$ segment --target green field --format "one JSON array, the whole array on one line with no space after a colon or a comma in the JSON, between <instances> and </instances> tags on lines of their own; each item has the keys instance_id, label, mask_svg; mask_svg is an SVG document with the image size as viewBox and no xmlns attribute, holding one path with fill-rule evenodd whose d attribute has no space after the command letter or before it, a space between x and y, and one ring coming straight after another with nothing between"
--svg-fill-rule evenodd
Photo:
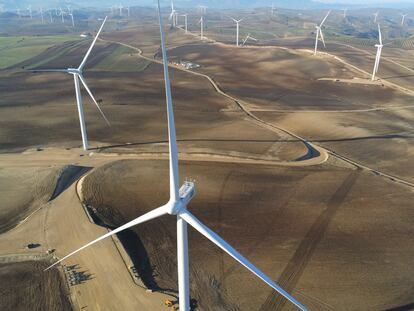
<instances>
[{"instance_id":1,"label":"green field","mask_svg":"<svg viewBox=\"0 0 414 311\"><path fill-rule=\"evenodd\" d=\"M68 41L82 40L79 36L70 34L71 35L49 36L18 36L0 37L0 69L6 68L35 56L39 54L48 48L62 43Z\"/></svg>"}]
</instances>

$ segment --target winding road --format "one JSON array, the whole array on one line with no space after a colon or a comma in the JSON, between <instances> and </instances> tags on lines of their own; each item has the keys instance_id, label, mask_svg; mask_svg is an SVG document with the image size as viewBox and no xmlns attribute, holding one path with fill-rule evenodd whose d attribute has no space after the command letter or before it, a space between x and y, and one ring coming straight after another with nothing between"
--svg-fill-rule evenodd
<instances>
[{"instance_id":1,"label":"winding road","mask_svg":"<svg viewBox=\"0 0 414 311\"><path fill-rule=\"evenodd\" d=\"M278 133L283 132L303 142L308 149L310 154L320 160L317 162L323 163L331 156L348 163L356 167L370 172L376 175L401 184L410 187L414 188L414 183L411 182L399 177L368 166L358 162L327 148L310 142L305 138L288 130L265 121L256 116L253 111L247 108L247 102L241 100L223 91L211 77L205 74L186 69L182 67L171 64L169 64L170 67L179 70L207 79L217 93L235 102L235 103L245 114L254 123ZM102 42L115 43L129 48L138 52L137 55L141 58L154 63L163 64L160 60L143 55L142 50L137 47L122 42L100 39ZM330 56L344 64L361 72L369 76L369 73L355 66L344 61L338 57L330 54L323 53ZM387 84L402 91L411 95L414 95L414 91L408 90L393 83L389 82L384 82ZM279 48L277 47L269 46L268 48ZM251 47L243 47L247 49ZM400 110L402 107L398 107Z\"/></svg>"}]
</instances>

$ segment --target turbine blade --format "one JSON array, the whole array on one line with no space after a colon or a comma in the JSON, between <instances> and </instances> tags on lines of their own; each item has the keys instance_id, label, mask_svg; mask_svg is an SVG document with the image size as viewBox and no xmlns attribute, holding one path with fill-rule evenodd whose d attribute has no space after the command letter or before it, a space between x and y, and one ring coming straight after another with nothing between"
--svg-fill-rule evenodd
<instances>
[{"instance_id":1,"label":"turbine blade","mask_svg":"<svg viewBox=\"0 0 414 311\"><path fill-rule=\"evenodd\" d=\"M324 46L326 49L326 47L323 34L322 29L319 30L321 39Z\"/></svg>"},{"instance_id":2,"label":"turbine blade","mask_svg":"<svg viewBox=\"0 0 414 311\"><path fill-rule=\"evenodd\" d=\"M169 143L169 164L170 186L170 199L174 202L179 201L179 181L178 160L178 156L176 136L174 116L172 99L171 92L171 86L169 76L167 55L165 43L165 37L163 29L162 17L161 13L160 4L159 0L157 1L158 7L158 15L160 32L161 40L161 44L163 63L164 78L166 99L167 109L168 129Z\"/></svg>"},{"instance_id":3,"label":"turbine blade","mask_svg":"<svg viewBox=\"0 0 414 311\"><path fill-rule=\"evenodd\" d=\"M166 204L149 212L127 223L116 229L111 231L88 243L76 250L65 256L44 270L48 270L61 262L77 253L86 248L102 240L115 234L131 227L145 222L150 220L161 216L167 214L167 209Z\"/></svg>"},{"instance_id":4,"label":"turbine blade","mask_svg":"<svg viewBox=\"0 0 414 311\"><path fill-rule=\"evenodd\" d=\"M332 11L328 11L328 12L324 18L319 26L322 27L322 26L331 12Z\"/></svg>"},{"instance_id":5,"label":"turbine blade","mask_svg":"<svg viewBox=\"0 0 414 311\"><path fill-rule=\"evenodd\" d=\"M109 121L108 120L97 102L94 97L85 80L83 76L79 74L78 76L80 79L86 90L95 104L97 108L101 114L108 126L111 126Z\"/></svg>"},{"instance_id":6,"label":"turbine blade","mask_svg":"<svg viewBox=\"0 0 414 311\"><path fill-rule=\"evenodd\" d=\"M34 73L39 72L61 72L68 73L68 70L64 69L32 69L34 70L29 70Z\"/></svg>"},{"instance_id":7,"label":"turbine blade","mask_svg":"<svg viewBox=\"0 0 414 311\"><path fill-rule=\"evenodd\" d=\"M378 24L379 39L380 45L384 44L382 42L382 36L380 26L380 24Z\"/></svg>"},{"instance_id":8,"label":"turbine blade","mask_svg":"<svg viewBox=\"0 0 414 311\"><path fill-rule=\"evenodd\" d=\"M219 236L203 224L193 215L187 210L184 210L178 214L183 219L195 229L211 241L228 254L245 267L263 281L292 303L301 310L307 311L306 307L304 306L272 280L245 258L231 246Z\"/></svg>"},{"instance_id":9,"label":"turbine blade","mask_svg":"<svg viewBox=\"0 0 414 311\"><path fill-rule=\"evenodd\" d=\"M107 19L107 17L106 16L99 30L92 43L84 57L84 58L81 63L78 69L81 70L82 70L85 65L88 58L99 36L102 30Z\"/></svg>"},{"instance_id":10,"label":"turbine blade","mask_svg":"<svg viewBox=\"0 0 414 311\"><path fill-rule=\"evenodd\" d=\"M378 72L380 61L382 49L381 51L381 47L378 52L378 57L376 69L376 72Z\"/></svg>"}]
</instances>

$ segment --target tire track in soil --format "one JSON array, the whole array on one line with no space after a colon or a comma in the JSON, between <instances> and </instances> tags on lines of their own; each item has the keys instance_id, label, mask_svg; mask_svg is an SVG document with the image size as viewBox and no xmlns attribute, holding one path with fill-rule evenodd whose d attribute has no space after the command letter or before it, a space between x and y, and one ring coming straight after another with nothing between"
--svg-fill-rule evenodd
<instances>
[{"instance_id":1,"label":"tire track in soil","mask_svg":"<svg viewBox=\"0 0 414 311\"><path fill-rule=\"evenodd\" d=\"M348 176L329 200L326 208L315 221L300 244L280 276L277 283L287 291L287 292L292 293L317 247L317 246L322 239L331 221L342 204L358 178L361 170L356 170L349 174ZM273 290L268 296L259 310L262 311L278 311L282 310L287 301L280 295L275 295Z\"/></svg>"}]
</instances>

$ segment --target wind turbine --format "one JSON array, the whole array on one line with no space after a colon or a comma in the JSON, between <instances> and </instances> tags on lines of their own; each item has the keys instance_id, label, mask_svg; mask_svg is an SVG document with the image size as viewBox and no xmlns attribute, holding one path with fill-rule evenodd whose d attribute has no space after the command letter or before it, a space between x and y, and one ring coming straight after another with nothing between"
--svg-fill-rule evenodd
<instances>
[{"instance_id":1,"label":"wind turbine","mask_svg":"<svg viewBox=\"0 0 414 311\"><path fill-rule=\"evenodd\" d=\"M377 51L376 56L374 67L371 80L374 81L375 77L375 76L378 71L380 60L381 55L383 46L382 37L380 26L378 23L379 40L379 44L376 44L375 47L377 47Z\"/></svg>"},{"instance_id":2,"label":"wind turbine","mask_svg":"<svg viewBox=\"0 0 414 311\"><path fill-rule=\"evenodd\" d=\"M58 69L33 70L33 72L60 72L72 74L74 78L75 89L76 95L78 112L79 116L80 126L82 138L83 148L85 151L89 149L84 117L83 106L80 85L79 81L81 82L93 101L100 112L102 116L108 125L110 125L108 120L98 104L89 88L83 75L83 71L84 67L93 48L101 32L106 21L107 17L106 16L98 32L78 68Z\"/></svg>"},{"instance_id":3,"label":"wind turbine","mask_svg":"<svg viewBox=\"0 0 414 311\"><path fill-rule=\"evenodd\" d=\"M32 19L32 9L30 4L27 9L28 9L29 13L30 19Z\"/></svg>"},{"instance_id":4,"label":"wind turbine","mask_svg":"<svg viewBox=\"0 0 414 311\"><path fill-rule=\"evenodd\" d=\"M373 12L374 18L374 23L378 22L377 21L378 16L379 12L378 11L374 13Z\"/></svg>"},{"instance_id":5,"label":"wind turbine","mask_svg":"<svg viewBox=\"0 0 414 311\"><path fill-rule=\"evenodd\" d=\"M52 11L49 11L50 21L52 24L53 22L53 20Z\"/></svg>"},{"instance_id":6,"label":"wind turbine","mask_svg":"<svg viewBox=\"0 0 414 311\"><path fill-rule=\"evenodd\" d=\"M40 7L40 11L42 24L44 24L44 20L43 11L42 7Z\"/></svg>"},{"instance_id":7,"label":"wind turbine","mask_svg":"<svg viewBox=\"0 0 414 311\"><path fill-rule=\"evenodd\" d=\"M271 16L274 16L275 7L273 3L272 2L271 11Z\"/></svg>"},{"instance_id":8,"label":"wind turbine","mask_svg":"<svg viewBox=\"0 0 414 311\"><path fill-rule=\"evenodd\" d=\"M71 16L72 26L74 29L75 27L75 25L73 13L72 12L68 14L70 15L68 16Z\"/></svg>"},{"instance_id":9,"label":"wind turbine","mask_svg":"<svg viewBox=\"0 0 414 311\"><path fill-rule=\"evenodd\" d=\"M128 6L126 7L127 11L127 16L130 17L130 7Z\"/></svg>"},{"instance_id":10,"label":"wind turbine","mask_svg":"<svg viewBox=\"0 0 414 311\"><path fill-rule=\"evenodd\" d=\"M401 22L401 26L403 26L404 25L405 17L408 15L406 14L401 14L402 18Z\"/></svg>"},{"instance_id":11,"label":"wind turbine","mask_svg":"<svg viewBox=\"0 0 414 311\"><path fill-rule=\"evenodd\" d=\"M187 206L195 194L196 190L195 182L187 181L179 189L179 174L178 155L171 89L169 77L168 64L159 0L158 1L158 15L161 39L166 100L168 125L169 151L169 171L170 199L166 204L151 211L121 226L116 229L101 236L67 255L47 268L47 270L82 250L102 240L126 229L159 217L165 215L171 215L176 217L177 223L177 257L178 273L179 305L180 311L190 311L189 278L188 243L187 228L188 224L216 245L280 294L291 302L301 310L308 311L305 307L260 270L251 263L218 235L202 223L191 213L187 210Z\"/></svg>"},{"instance_id":12,"label":"wind turbine","mask_svg":"<svg viewBox=\"0 0 414 311\"><path fill-rule=\"evenodd\" d=\"M314 55L318 54L317 53L318 44L319 36L321 37L322 42L324 46L325 47L326 47L322 30L322 27L324 23L329 15L331 11L328 11L328 12L322 21L320 25L316 25L316 30L317 28L316 35L315 46Z\"/></svg>"},{"instance_id":13,"label":"wind turbine","mask_svg":"<svg viewBox=\"0 0 414 311\"><path fill-rule=\"evenodd\" d=\"M254 41L258 41L258 40L251 36L249 35L251 34L247 34L246 38L243 40L242 45L243 46L244 46L246 42L250 39Z\"/></svg>"},{"instance_id":14,"label":"wind turbine","mask_svg":"<svg viewBox=\"0 0 414 311\"><path fill-rule=\"evenodd\" d=\"M198 23L200 24L200 39L203 40L204 38L203 32L204 30L204 24L203 17L202 15Z\"/></svg>"},{"instance_id":15,"label":"wind turbine","mask_svg":"<svg viewBox=\"0 0 414 311\"><path fill-rule=\"evenodd\" d=\"M119 5L119 13L121 17L122 15L122 11L123 7L121 3Z\"/></svg>"},{"instance_id":16,"label":"wind turbine","mask_svg":"<svg viewBox=\"0 0 414 311\"><path fill-rule=\"evenodd\" d=\"M177 12L174 8L174 5L172 0L171 1L171 12L169 18L171 21L172 19L172 27L176 27L177 25Z\"/></svg>"},{"instance_id":17,"label":"wind turbine","mask_svg":"<svg viewBox=\"0 0 414 311\"><path fill-rule=\"evenodd\" d=\"M239 23L244 19L237 20L231 17L230 17L236 24L236 45L238 48L239 44Z\"/></svg>"},{"instance_id":18,"label":"wind turbine","mask_svg":"<svg viewBox=\"0 0 414 311\"><path fill-rule=\"evenodd\" d=\"M200 14L201 14L203 15L207 13L207 6L201 5L197 6L199 7Z\"/></svg>"},{"instance_id":19,"label":"wind turbine","mask_svg":"<svg viewBox=\"0 0 414 311\"><path fill-rule=\"evenodd\" d=\"M62 9L61 7L60 9L60 14L62 21L63 24L64 22L64 14L65 14L63 10Z\"/></svg>"},{"instance_id":20,"label":"wind turbine","mask_svg":"<svg viewBox=\"0 0 414 311\"><path fill-rule=\"evenodd\" d=\"M187 35L188 31L188 14L184 14L180 16L183 16L185 19L185 32Z\"/></svg>"},{"instance_id":21,"label":"wind turbine","mask_svg":"<svg viewBox=\"0 0 414 311\"><path fill-rule=\"evenodd\" d=\"M343 18L345 19L347 15L347 10L349 9L346 8L344 9L343 10Z\"/></svg>"}]
</instances>

